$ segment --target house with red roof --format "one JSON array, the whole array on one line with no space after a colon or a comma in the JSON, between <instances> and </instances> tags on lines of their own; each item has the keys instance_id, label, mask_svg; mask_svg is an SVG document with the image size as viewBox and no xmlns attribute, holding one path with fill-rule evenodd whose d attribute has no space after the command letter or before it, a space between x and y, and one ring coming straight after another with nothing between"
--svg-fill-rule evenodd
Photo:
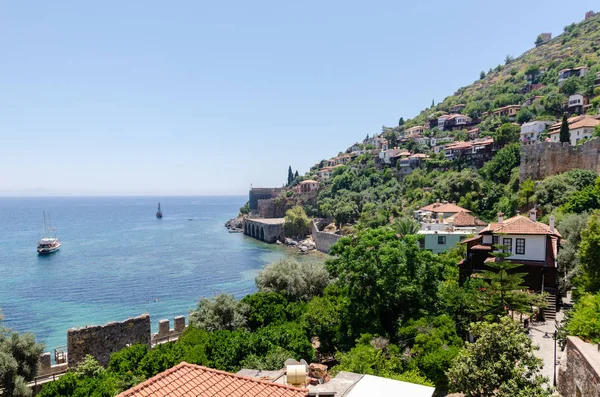
<instances>
[{"instance_id":1,"label":"house with red roof","mask_svg":"<svg viewBox=\"0 0 600 397\"><path fill-rule=\"evenodd\" d=\"M295 187L295 189L296 193L301 194L306 193L310 193L314 191L317 191L319 187L319 182L314 180L306 180L299 182Z\"/></svg>"},{"instance_id":2,"label":"house with red roof","mask_svg":"<svg viewBox=\"0 0 600 397\"><path fill-rule=\"evenodd\" d=\"M486 265L498 259L491 254L500 248L512 254L507 260L523 265L513 271L527 274L524 278L525 284L529 290L536 292L546 292L553 295L558 294L557 260L560 241L562 237L554 225L554 218L550 217L549 225L536 221L536 210L531 210L528 217L519 215L505 220L502 213L498 213L498 222L490 224L474 237L461 242L467 245L467 257L459 263L461 284L467 279L485 270L492 270Z\"/></svg>"},{"instance_id":3,"label":"house with red roof","mask_svg":"<svg viewBox=\"0 0 600 397\"><path fill-rule=\"evenodd\" d=\"M243 376L183 362L120 394L116 397L190 397L194 396L202 397L305 397L309 394L307 389Z\"/></svg>"}]
</instances>

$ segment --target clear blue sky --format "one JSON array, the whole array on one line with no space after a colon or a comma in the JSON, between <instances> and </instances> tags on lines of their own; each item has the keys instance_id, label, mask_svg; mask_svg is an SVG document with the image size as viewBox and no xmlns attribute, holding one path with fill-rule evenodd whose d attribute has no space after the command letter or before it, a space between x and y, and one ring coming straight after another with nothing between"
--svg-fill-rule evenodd
<instances>
[{"instance_id":1,"label":"clear blue sky","mask_svg":"<svg viewBox=\"0 0 600 397\"><path fill-rule=\"evenodd\" d=\"M479 72L502 63L507 54L516 56L530 48L539 32L561 33L564 25L583 19L585 11L599 7L595 1L582 1L568 7L563 1L450 2L446 1L403 2L397 1L311 1L294 2L280 1L179 1L175 2L139 1L5 1L0 9L0 194L44 192L70 194L245 194L250 186L278 186L286 180L288 164L303 173L320 159L331 157L368 134L379 132L382 125L396 125L400 116L408 118L478 78Z\"/></svg>"}]
</instances>

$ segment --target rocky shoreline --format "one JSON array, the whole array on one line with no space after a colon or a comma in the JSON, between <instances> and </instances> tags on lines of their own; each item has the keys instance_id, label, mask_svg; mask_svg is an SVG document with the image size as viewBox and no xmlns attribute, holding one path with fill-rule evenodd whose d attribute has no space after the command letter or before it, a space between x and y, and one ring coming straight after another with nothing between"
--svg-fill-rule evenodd
<instances>
[{"instance_id":1,"label":"rocky shoreline","mask_svg":"<svg viewBox=\"0 0 600 397\"><path fill-rule=\"evenodd\" d=\"M243 224L244 218L242 217L236 217L238 218L233 218L229 220L225 223L225 227L228 229L230 233L243 233Z\"/></svg>"}]
</instances>

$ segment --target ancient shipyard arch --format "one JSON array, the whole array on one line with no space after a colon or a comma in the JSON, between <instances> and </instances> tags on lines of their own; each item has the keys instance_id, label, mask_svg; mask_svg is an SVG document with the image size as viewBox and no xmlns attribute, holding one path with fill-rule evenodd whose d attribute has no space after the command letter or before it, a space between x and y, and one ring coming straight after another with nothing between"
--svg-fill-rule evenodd
<instances>
[{"instance_id":1,"label":"ancient shipyard arch","mask_svg":"<svg viewBox=\"0 0 600 397\"><path fill-rule=\"evenodd\" d=\"M267 243L274 243L279 240L283 242L285 237L284 235L283 228L284 218L252 218L244 219L244 234Z\"/></svg>"}]
</instances>

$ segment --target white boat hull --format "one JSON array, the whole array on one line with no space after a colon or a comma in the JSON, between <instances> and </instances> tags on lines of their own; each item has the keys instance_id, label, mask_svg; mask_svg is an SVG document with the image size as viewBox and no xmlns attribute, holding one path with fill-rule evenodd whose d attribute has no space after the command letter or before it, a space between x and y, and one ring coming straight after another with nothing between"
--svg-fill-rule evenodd
<instances>
[{"instance_id":1,"label":"white boat hull","mask_svg":"<svg viewBox=\"0 0 600 397\"><path fill-rule=\"evenodd\" d=\"M51 247L38 247L37 250L38 254L42 255L47 254L49 254L58 251L61 245L60 243L56 245Z\"/></svg>"}]
</instances>

